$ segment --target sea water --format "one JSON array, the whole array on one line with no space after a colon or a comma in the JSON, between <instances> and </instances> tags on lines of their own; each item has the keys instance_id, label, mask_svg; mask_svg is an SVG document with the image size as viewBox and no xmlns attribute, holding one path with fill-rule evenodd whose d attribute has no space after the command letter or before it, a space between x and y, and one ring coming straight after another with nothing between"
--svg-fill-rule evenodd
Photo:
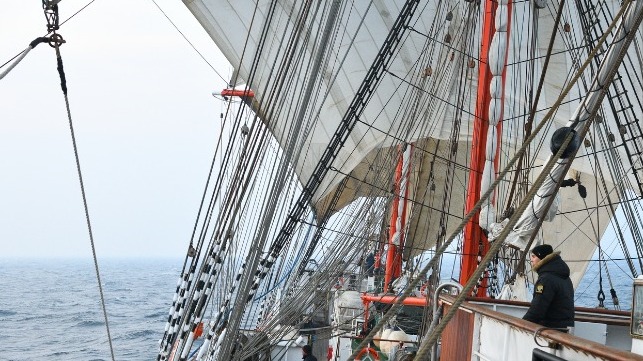
<instances>
[{"instance_id":1,"label":"sea water","mask_svg":"<svg viewBox=\"0 0 643 361\"><path fill-rule=\"evenodd\" d=\"M632 307L633 278L626 261L622 260L610 260L607 261L607 270L605 269L606 261L593 261L590 262L584 276L575 291L575 306L594 307L599 307L599 291L602 291L604 295L603 305L609 309L616 309L610 293L610 288L614 289L619 303L620 309L629 311ZM634 267L640 272L638 266L638 262L634 261Z\"/></svg>"},{"instance_id":2,"label":"sea water","mask_svg":"<svg viewBox=\"0 0 643 361\"><path fill-rule=\"evenodd\" d=\"M111 356L93 260L1 260L0 265L0 360L111 360ZM171 302L182 264L180 260L118 260L112 259L99 262L110 331L116 360L156 360L158 341L162 336Z\"/></svg>"},{"instance_id":3,"label":"sea water","mask_svg":"<svg viewBox=\"0 0 643 361\"><path fill-rule=\"evenodd\" d=\"M109 344L98 290L94 265L91 260L0 260L0 360L66 360L111 360ZM99 262L112 342L116 360L155 360L157 355L158 341L162 336L171 302L183 261L179 259L140 260L107 259ZM576 305L594 307L598 304L596 297L599 287L597 266L591 266L576 292ZM619 295L622 309L631 309L632 280L618 268L611 273L612 282ZM607 275L603 273L603 286L606 297L605 305L612 308Z\"/></svg>"}]
</instances>

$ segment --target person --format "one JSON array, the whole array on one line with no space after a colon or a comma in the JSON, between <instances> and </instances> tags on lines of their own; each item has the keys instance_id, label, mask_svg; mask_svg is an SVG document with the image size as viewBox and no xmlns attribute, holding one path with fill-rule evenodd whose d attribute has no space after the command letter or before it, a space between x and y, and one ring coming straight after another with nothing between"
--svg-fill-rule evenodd
<instances>
[{"instance_id":1,"label":"person","mask_svg":"<svg viewBox=\"0 0 643 361\"><path fill-rule=\"evenodd\" d=\"M317 359L316 357L312 355L312 347L309 345L304 345L302 349L303 355L302 359L304 360L302 361L317 361Z\"/></svg>"},{"instance_id":2,"label":"person","mask_svg":"<svg viewBox=\"0 0 643 361\"><path fill-rule=\"evenodd\" d=\"M523 319L539 324L546 327L557 328L565 328L574 326L574 293L572 281L569 277L570 273L570 269L560 256L560 252L554 252L552 246L547 244L542 244L531 249L531 261L532 269L538 273L538 279L534 285L534 289L533 298L530 306Z\"/></svg>"}]
</instances>

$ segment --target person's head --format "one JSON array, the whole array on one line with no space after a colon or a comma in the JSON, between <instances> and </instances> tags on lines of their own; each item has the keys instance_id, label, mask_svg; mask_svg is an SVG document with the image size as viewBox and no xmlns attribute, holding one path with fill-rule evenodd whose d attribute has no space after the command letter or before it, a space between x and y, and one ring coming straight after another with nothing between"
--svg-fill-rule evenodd
<instances>
[{"instance_id":1,"label":"person's head","mask_svg":"<svg viewBox=\"0 0 643 361\"><path fill-rule=\"evenodd\" d=\"M302 349L304 355L311 355L312 351L312 349L310 345L304 345Z\"/></svg>"},{"instance_id":2,"label":"person's head","mask_svg":"<svg viewBox=\"0 0 643 361\"><path fill-rule=\"evenodd\" d=\"M545 258L549 254L553 253L553 249L551 245L546 244L542 244L533 248L531 251L531 257L530 259L532 267L541 260Z\"/></svg>"}]
</instances>

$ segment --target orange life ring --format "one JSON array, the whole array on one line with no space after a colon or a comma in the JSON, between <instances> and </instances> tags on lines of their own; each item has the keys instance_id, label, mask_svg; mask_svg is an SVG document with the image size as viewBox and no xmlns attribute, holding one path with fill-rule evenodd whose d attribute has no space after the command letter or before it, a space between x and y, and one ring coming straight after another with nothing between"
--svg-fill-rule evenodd
<instances>
[{"instance_id":1,"label":"orange life ring","mask_svg":"<svg viewBox=\"0 0 643 361\"><path fill-rule=\"evenodd\" d=\"M355 361L361 361L362 357L366 356L375 361L379 361L379 353L374 349L369 347L365 347L359 352L355 358Z\"/></svg>"}]
</instances>

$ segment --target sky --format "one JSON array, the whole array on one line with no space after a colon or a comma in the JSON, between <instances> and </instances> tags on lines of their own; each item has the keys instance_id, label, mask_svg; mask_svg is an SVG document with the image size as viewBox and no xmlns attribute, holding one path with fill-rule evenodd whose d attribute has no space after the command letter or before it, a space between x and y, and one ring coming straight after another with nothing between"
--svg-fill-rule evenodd
<instances>
[{"instance_id":1,"label":"sky","mask_svg":"<svg viewBox=\"0 0 643 361\"><path fill-rule=\"evenodd\" d=\"M61 48L69 93L69 100L96 249L98 257L183 257L188 244L219 132L219 115L224 105L210 94L224 88L225 82L193 49L151 0L96 0L59 29L66 42ZM67 115L57 72L54 49L42 43L31 51L0 83L0 257L92 257ZM46 20L39 0L0 0L0 65L26 48L33 39L46 33ZM233 71L209 37L180 0L155 0L169 17L220 74L227 78ZM59 5L61 23L91 0L63 0Z\"/></svg>"}]
</instances>

